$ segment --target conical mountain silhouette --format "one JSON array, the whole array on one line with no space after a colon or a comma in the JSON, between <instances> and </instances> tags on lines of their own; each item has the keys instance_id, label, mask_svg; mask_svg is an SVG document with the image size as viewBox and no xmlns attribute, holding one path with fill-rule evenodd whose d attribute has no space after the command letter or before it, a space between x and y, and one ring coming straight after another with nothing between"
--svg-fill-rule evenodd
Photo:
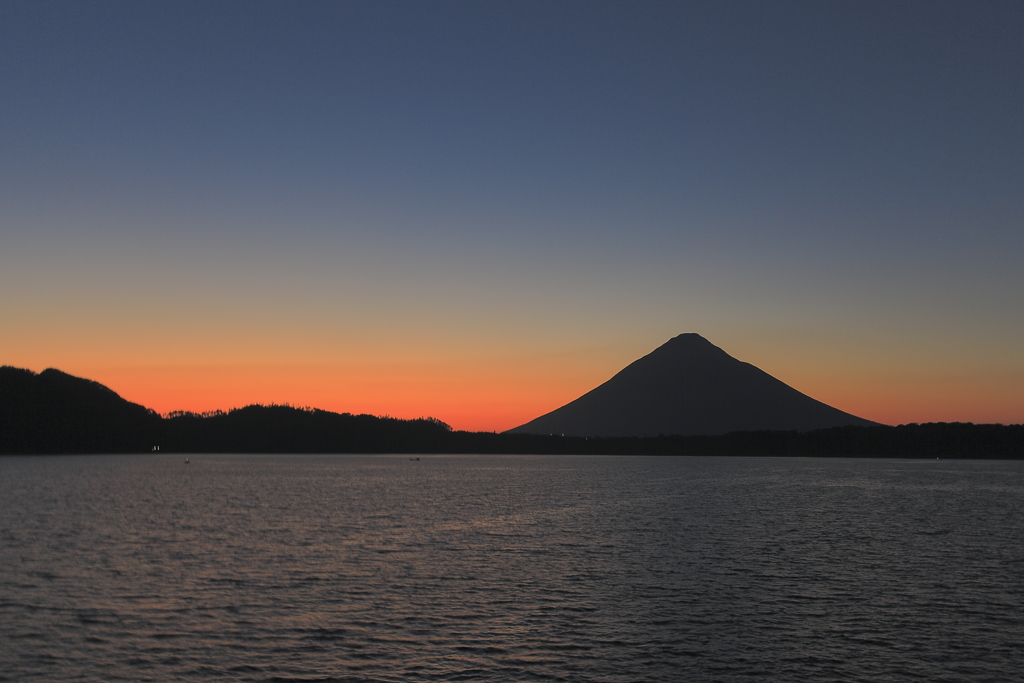
<instances>
[{"instance_id":1,"label":"conical mountain silhouette","mask_svg":"<svg viewBox=\"0 0 1024 683\"><path fill-rule=\"evenodd\" d=\"M735 359L697 334L690 333L676 336L651 353L634 362L603 384L566 405L510 431L514 433L561 434L568 436L635 436L721 434L737 431L774 430L806 431L845 425L871 425L875 423L838 410L803 394L752 365Z\"/></svg>"}]
</instances>

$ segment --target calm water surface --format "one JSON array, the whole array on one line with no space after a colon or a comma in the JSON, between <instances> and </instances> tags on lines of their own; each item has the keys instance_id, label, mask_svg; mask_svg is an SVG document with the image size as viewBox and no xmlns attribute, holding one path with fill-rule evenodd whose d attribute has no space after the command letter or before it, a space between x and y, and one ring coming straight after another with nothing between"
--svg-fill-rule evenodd
<instances>
[{"instance_id":1,"label":"calm water surface","mask_svg":"<svg viewBox=\"0 0 1024 683\"><path fill-rule=\"evenodd\" d=\"M0 458L0 680L21 681L535 681L911 681L1020 681L1024 662L1024 462L710 458L435 456L193 456L186 466L183 456L128 456Z\"/></svg>"}]
</instances>

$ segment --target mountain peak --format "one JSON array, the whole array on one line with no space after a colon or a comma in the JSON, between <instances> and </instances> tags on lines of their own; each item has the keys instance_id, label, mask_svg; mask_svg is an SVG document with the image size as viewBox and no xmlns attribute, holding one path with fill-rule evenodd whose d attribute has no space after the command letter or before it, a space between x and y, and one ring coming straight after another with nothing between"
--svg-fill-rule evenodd
<instances>
[{"instance_id":1,"label":"mountain peak","mask_svg":"<svg viewBox=\"0 0 1024 683\"><path fill-rule=\"evenodd\" d=\"M727 353L702 336L696 333L684 333L673 337L650 353L648 357L655 354L702 354L712 356L723 356L728 357Z\"/></svg>"},{"instance_id":2,"label":"mountain peak","mask_svg":"<svg viewBox=\"0 0 1024 683\"><path fill-rule=\"evenodd\" d=\"M698 343L706 345L713 346L713 344L699 334L690 332L692 333L682 333L670 339L666 344L681 343Z\"/></svg>"},{"instance_id":3,"label":"mountain peak","mask_svg":"<svg viewBox=\"0 0 1024 683\"><path fill-rule=\"evenodd\" d=\"M805 431L841 425L870 425L874 423L846 413L808 397L750 364L738 360L697 333L681 334L629 365L609 380L571 403L512 430L521 433L560 434L579 436L654 436L660 434L721 434L734 431L787 430Z\"/></svg>"}]
</instances>

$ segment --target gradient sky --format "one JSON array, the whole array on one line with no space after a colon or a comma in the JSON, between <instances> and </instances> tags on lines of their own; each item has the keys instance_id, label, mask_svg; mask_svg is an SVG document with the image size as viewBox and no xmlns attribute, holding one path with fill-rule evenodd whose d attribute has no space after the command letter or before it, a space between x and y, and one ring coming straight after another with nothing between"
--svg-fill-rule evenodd
<instances>
[{"instance_id":1,"label":"gradient sky","mask_svg":"<svg viewBox=\"0 0 1024 683\"><path fill-rule=\"evenodd\" d=\"M205 410L273 402L404 417L435 416L461 429L505 430L565 404L678 333L693 332L821 401L887 424L933 421L1024 422L1024 8L1021 2L440 2L362 3L14 2L0 3L0 363L39 371L50 366L104 383L126 398L159 410Z\"/></svg>"}]
</instances>

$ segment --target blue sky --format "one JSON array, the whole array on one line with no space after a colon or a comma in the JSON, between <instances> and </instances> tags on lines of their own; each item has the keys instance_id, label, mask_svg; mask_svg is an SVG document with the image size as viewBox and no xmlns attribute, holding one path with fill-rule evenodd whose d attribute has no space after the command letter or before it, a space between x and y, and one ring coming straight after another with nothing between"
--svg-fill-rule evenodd
<instances>
[{"instance_id":1,"label":"blue sky","mask_svg":"<svg viewBox=\"0 0 1024 683\"><path fill-rule=\"evenodd\" d=\"M92 377L149 406L203 400L315 400L337 409L361 404L360 386L390 386L402 399L389 408L385 391L367 411L428 414L476 428L506 429L574 398L675 334L693 331L815 397L881 422L1024 420L1024 275L1024 6L1012 2L916 3L7 3L0 7L0 302L0 362L41 370L49 365ZM257 393L218 394L227 366L267 380ZM284 382L294 365L320 368L321 385ZM195 394L158 392L175 375L190 377ZM460 373L468 377L456 387L442 379Z\"/></svg>"}]
</instances>

